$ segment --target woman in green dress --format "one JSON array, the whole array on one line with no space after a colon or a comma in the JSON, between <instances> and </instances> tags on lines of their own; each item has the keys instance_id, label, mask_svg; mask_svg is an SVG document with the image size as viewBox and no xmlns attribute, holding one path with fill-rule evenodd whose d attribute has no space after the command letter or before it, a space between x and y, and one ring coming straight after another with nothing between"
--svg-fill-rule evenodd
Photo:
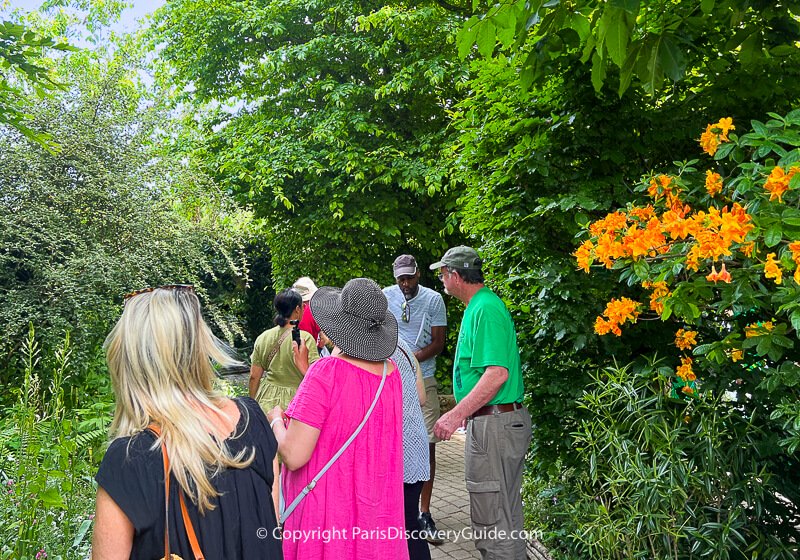
<instances>
[{"instance_id":1,"label":"woman in green dress","mask_svg":"<svg viewBox=\"0 0 800 560\"><path fill-rule=\"evenodd\" d=\"M304 331L299 331L302 344L298 345L292 339L292 321L299 321L302 315L302 296L291 288L277 294L273 302L276 313L274 320L275 326L261 334L256 340L251 358L251 366L249 384L249 393L259 404L265 412L271 410L276 406L287 407L294 396L309 366L319 358L316 342L310 334ZM279 464L277 456L273 462L274 482L272 486L272 499L278 514L280 490Z\"/></svg>"},{"instance_id":2,"label":"woman in green dress","mask_svg":"<svg viewBox=\"0 0 800 560\"><path fill-rule=\"evenodd\" d=\"M249 393L261 406L265 412L277 406L288 406L309 366L319 358L316 342L310 334L304 331L299 331L302 343L299 347L292 339L292 321L298 321L302 315L302 299L299 293L292 289L287 289L277 294L273 303L276 313L274 321L275 326L261 334L256 340L251 358Z\"/></svg>"}]
</instances>

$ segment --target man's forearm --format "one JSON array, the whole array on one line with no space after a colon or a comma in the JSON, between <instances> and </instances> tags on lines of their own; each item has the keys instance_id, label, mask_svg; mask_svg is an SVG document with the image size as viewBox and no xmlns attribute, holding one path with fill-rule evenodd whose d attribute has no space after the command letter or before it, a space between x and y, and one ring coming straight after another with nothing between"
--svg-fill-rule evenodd
<instances>
[{"instance_id":1,"label":"man's forearm","mask_svg":"<svg viewBox=\"0 0 800 560\"><path fill-rule=\"evenodd\" d=\"M508 378L508 369L497 366L490 366L485 371L476 385L453 409L458 417L465 419L470 416L476 411L488 403L497 393Z\"/></svg>"},{"instance_id":2,"label":"man's forearm","mask_svg":"<svg viewBox=\"0 0 800 560\"><path fill-rule=\"evenodd\" d=\"M418 361L422 362L438 355L443 351L445 343L446 333L445 327L441 326L436 326L432 328L432 339L431 343L417 351L414 354Z\"/></svg>"},{"instance_id":3,"label":"man's forearm","mask_svg":"<svg viewBox=\"0 0 800 560\"><path fill-rule=\"evenodd\" d=\"M508 369L497 366L490 366L485 371L478 382L473 388L452 410L441 416L434 427L434 432L437 437L443 440L449 440L455 430L472 414L491 400L497 393L508 378Z\"/></svg>"},{"instance_id":4,"label":"man's forearm","mask_svg":"<svg viewBox=\"0 0 800 560\"><path fill-rule=\"evenodd\" d=\"M419 362L422 362L438 355L442 352L443 348L443 344L434 342L421 349L414 353L415 356Z\"/></svg>"}]
</instances>

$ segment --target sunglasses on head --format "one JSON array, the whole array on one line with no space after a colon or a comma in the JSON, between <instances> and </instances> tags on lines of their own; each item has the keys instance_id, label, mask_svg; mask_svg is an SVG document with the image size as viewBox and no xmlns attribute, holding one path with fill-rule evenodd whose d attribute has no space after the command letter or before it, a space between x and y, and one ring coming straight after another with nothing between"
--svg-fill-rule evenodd
<instances>
[{"instance_id":1,"label":"sunglasses on head","mask_svg":"<svg viewBox=\"0 0 800 560\"><path fill-rule=\"evenodd\" d=\"M186 291L194 293L195 289L193 285L185 284L170 284L166 285L139 289L128 293L123 296L123 302L125 303L132 298L138 295L151 292L157 289L180 291Z\"/></svg>"}]
</instances>

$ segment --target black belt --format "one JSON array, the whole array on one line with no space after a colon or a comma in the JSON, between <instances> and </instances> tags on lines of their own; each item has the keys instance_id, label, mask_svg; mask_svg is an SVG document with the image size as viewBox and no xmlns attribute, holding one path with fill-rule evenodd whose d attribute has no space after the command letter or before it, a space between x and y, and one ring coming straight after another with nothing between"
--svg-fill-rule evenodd
<instances>
[{"instance_id":1,"label":"black belt","mask_svg":"<svg viewBox=\"0 0 800 560\"><path fill-rule=\"evenodd\" d=\"M473 413L470 418L493 414L497 414L514 411L523 408L522 404L515 402L514 403L496 404L483 406Z\"/></svg>"}]
</instances>

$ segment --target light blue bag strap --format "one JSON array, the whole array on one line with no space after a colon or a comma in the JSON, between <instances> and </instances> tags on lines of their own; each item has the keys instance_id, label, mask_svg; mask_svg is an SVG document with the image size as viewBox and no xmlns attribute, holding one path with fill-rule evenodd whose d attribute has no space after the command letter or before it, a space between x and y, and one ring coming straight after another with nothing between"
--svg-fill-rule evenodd
<instances>
[{"instance_id":1,"label":"light blue bag strap","mask_svg":"<svg viewBox=\"0 0 800 560\"><path fill-rule=\"evenodd\" d=\"M374 409L382 392L387 375L388 365L388 360L384 360L382 378L374 398L362 421L348 439L311 481L289 505L284 509L285 502L281 490L280 501L280 523L283 524L288 517L296 508L299 504L313 489L324 474L338 459L345 451L354 440L366 424Z\"/></svg>"}]
</instances>

